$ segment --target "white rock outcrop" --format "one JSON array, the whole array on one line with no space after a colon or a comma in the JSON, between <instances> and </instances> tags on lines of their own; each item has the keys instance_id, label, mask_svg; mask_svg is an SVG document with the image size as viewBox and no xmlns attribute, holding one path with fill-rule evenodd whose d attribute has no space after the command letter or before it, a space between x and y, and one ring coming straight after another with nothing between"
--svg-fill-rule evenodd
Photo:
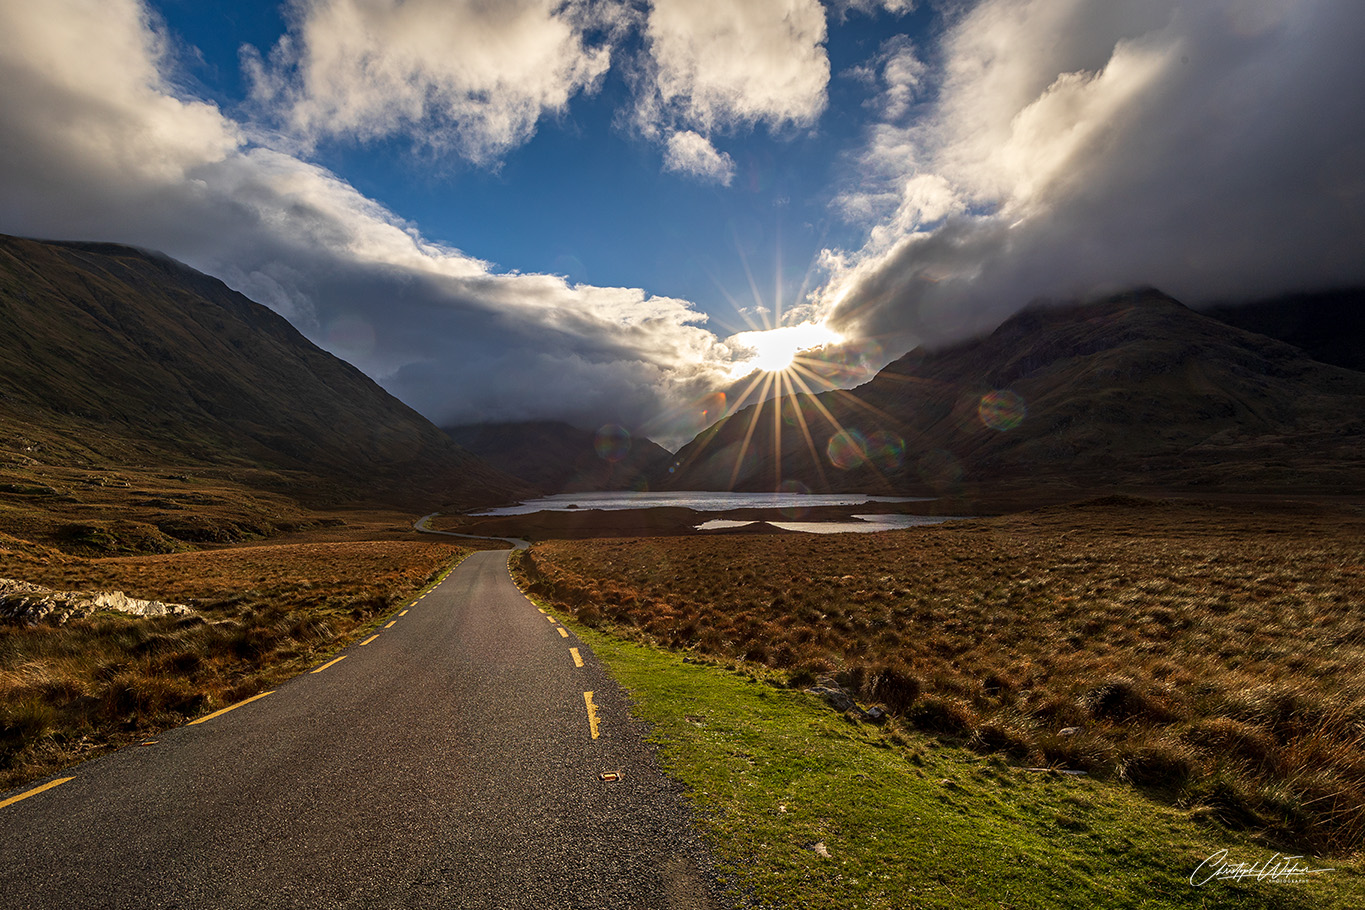
<instances>
[{"instance_id":1,"label":"white rock outcrop","mask_svg":"<svg viewBox=\"0 0 1365 910\"><path fill-rule=\"evenodd\" d=\"M0 578L0 621L23 624L36 624L40 622L56 625L102 610L111 610L141 616L188 615L195 612L186 605L143 600L129 597L120 591L78 592L61 592L28 582Z\"/></svg>"}]
</instances>

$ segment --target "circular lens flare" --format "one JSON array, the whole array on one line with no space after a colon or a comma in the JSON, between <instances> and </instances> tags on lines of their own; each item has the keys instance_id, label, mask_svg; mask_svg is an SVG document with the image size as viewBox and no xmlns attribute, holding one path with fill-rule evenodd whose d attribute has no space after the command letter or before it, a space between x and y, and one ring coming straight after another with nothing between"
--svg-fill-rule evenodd
<instances>
[{"instance_id":1,"label":"circular lens flare","mask_svg":"<svg viewBox=\"0 0 1365 910\"><path fill-rule=\"evenodd\" d=\"M616 463L624 459L629 452L631 443L630 433L623 427L613 424L609 424L602 427L597 431L594 441L594 448L599 457L611 463Z\"/></svg>"},{"instance_id":2,"label":"circular lens flare","mask_svg":"<svg viewBox=\"0 0 1365 910\"><path fill-rule=\"evenodd\" d=\"M985 426L1002 432L1014 429L1020 425L1026 416L1027 408L1022 397L1010 390L995 390L981 397L978 407L978 417Z\"/></svg>"}]
</instances>

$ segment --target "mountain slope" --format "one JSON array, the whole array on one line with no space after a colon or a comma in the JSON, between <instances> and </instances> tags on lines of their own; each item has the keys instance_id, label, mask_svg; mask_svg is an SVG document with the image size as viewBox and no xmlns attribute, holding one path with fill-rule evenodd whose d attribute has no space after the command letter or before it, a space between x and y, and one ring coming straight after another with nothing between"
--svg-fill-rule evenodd
<instances>
[{"instance_id":1,"label":"mountain slope","mask_svg":"<svg viewBox=\"0 0 1365 910\"><path fill-rule=\"evenodd\" d=\"M937 492L970 485L1025 485L1046 480L1081 487L1124 485L1255 491L1361 491L1365 470L1365 374L1318 363L1294 347L1208 319L1150 288L1088 304L1025 310L987 336L933 352L916 351L889 365L870 382L854 390L784 400L777 420L772 403L731 415L679 451L669 487L767 489L792 480L814 489Z\"/></svg>"},{"instance_id":2,"label":"mountain slope","mask_svg":"<svg viewBox=\"0 0 1365 910\"><path fill-rule=\"evenodd\" d=\"M1245 304L1227 304L1201 309L1204 314L1241 329L1268 336L1298 347L1315 360L1365 372L1365 289L1355 288L1313 293L1287 295Z\"/></svg>"},{"instance_id":3,"label":"mountain slope","mask_svg":"<svg viewBox=\"0 0 1365 910\"><path fill-rule=\"evenodd\" d=\"M46 464L93 467L154 465L266 471L265 483L315 504L364 501L411 505L502 501L521 486L458 448L435 427L354 368L311 344L283 318L213 279L164 257L114 245L53 243L0 236L0 432L0 446Z\"/></svg>"},{"instance_id":4,"label":"mountain slope","mask_svg":"<svg viewBox=\"0 0 1365 910\"><path fill-rule=\"evenodd\" d=\"M529 421L503 424L475 424L444 428L445 432L462 447L546 493L639 489L648 488L650 477L665 470L672 456L667 450L646 438L594 433L558 421Z\"/></svg>"}]
</instances>

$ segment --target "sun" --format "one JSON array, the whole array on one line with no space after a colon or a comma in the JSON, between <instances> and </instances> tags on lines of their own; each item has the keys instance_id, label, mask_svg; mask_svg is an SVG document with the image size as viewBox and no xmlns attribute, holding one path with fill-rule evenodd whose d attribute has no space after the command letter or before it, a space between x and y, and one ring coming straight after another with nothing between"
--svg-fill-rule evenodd
<instances>
[{"instance_id":1,"label":"sun","mask_svg":"<svg viewBox=\"0 0 1365 910\"><path fill-rule=\"evenodd\" d=\"M733 348L747 352L748 356L735 362L731 373L737 378L756 370L767 373L778 373L790 370L795 359L800 352L823 345L837 343L843 340L842 336L823 324L805 323L800 325L784 326L772 329L741 332L727 339L727 344Z\"/></svg>"}]
</instances>

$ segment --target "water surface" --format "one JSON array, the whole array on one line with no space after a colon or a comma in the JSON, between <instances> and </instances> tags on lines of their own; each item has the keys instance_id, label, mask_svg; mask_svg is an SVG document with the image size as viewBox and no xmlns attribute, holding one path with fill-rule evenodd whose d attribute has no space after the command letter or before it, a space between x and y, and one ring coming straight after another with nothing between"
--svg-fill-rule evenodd
<instances>
[{"instance_id":1,"label":"water surface","mask_svg":"<svg viewBox=\"0 0 1365 910\"><path fill-rule=\"evenodd\" d=\"M473 513L480 516L509 515L523 515L541 511L563 511L579 509L619 510L661 507L679 507L702 511L724 511L743 508L756 508L797 510L820 506L853 506L876 502L906 502L929 501L927 497L898 497L851 494L748 493L691 491L669 492L645 492L613 491L554 495L509 506Z\"/></svg>"}]
</instances>

